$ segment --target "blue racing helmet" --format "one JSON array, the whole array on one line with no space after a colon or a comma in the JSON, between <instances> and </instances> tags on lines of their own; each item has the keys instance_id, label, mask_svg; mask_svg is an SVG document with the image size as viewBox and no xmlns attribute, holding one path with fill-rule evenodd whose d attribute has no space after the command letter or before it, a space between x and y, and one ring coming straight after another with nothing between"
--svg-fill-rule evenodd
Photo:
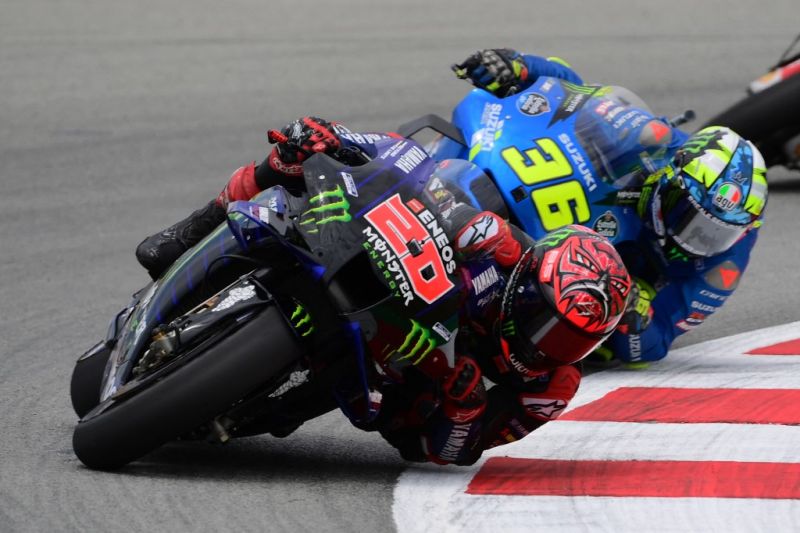
<instances>
[{"instance_id":1,"label":"blue racing helmet","mask_svg":"<svg viewBox=\"0 0 800 533\"><path fill-rule=\"evenodd\" d=\"M754 145L726 127L710 126L692 135L676 152L670 164L647 178L639 206L639 212L648 226L655 231L668 259L714 256L728 250L751 228L759 225L767 199L766 169L763 157Z\"/></svg>"}]
</instances>

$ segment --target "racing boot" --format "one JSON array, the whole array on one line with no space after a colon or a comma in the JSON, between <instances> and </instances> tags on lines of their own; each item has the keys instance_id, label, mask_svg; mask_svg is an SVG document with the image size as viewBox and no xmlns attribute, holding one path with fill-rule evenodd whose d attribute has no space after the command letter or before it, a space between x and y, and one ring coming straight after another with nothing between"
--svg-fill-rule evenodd
<instances>
[{"instance_id":1,"label":"racing boot","mask_svg":"<svg viewBox=\"0 0 800 533\"><path fill-rule=\"evenodd\" d=\"M178 222L170 227L146 238L139 244L136 250L136 258L154 280L161 276L185 251L195 245L226 219L226 209L215 200L195 211L185 219Z\"/></svg>"},{"instance_id":2,"label":"racing boot","mask_svg":"<svg viewBox=\"0 0 800 533\"><path fill-rule=\"evenodd\" d=\"M282 185L293 191L304 186L302 161L311 155L321 152L333 154L342 146L335 128L335 124L315 117L303 117L285 126L280 132L272 130L268 133L268 142L277 144L263 163L258 166L253 162L236 170L229 179L227 184L216 199L203 208L194 212L187 218L166 229L147 238L137 247L136 256L141 265L145 267L152 278L157 279L188 249L193 246L225 220L228 204L233 201L248 200L263 189L275 185Z\"/></svg>"},{"instance_id":3,"label":"racing boot","mask_svg":"<svg viewBox=\"0 0 800 533\"><path fill-rule=\"evenodd\" d=\"M226 219L227 207L230 202L238 200L247 200L262 190L257 183L255 161L247 165L239 168L230 177L225 187L215 200L193 213L185 219L162 231L148 237L137 247L136 256L140 264L147 269L152 279L157 279L188 249L195 245Z\"/></svg>"}]
</instances>

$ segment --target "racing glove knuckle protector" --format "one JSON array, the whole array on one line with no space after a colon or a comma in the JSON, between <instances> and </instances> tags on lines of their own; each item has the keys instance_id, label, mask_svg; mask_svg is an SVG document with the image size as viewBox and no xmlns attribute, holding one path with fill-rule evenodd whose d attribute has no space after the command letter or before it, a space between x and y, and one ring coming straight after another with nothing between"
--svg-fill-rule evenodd
<instances>
[{"instance_id":1,"label":"racing glove knuckle protector","mask_svg":"<svg viewBox=\"0 0 800 533\"><path fill-rule=\"evenodd\" d=\"M334 124L320 118L308 116L298 119L288 124L280 131L272 130L268 131L268 139L270 143L276 144L268 158L269 165L273 169L286 175L295 176L302 176L302 162L316 153L335 153L341 146L341 141L334 128Z\"/></svg>"},{"instance_id":2,"label":"racing glove knuckle protector","mask_svg":"<svg viewBox=\"0 0 800 533\"><path fill-rule=\"evenodd\" d=\"M502 48L504 49L488 49L477 52L467 58L463 63L453 65L453 70L459 78L467 79L477 87L488 91L498 96L503 97L517 93L528 76L527 68L521 54L512 49Z\"/></svg>"}]
</instances>

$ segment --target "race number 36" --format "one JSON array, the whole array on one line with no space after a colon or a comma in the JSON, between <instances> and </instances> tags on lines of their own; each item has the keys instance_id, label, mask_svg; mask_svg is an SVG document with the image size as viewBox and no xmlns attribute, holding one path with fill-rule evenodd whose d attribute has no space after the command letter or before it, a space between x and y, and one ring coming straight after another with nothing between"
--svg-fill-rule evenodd
<instances>
[{"instance_id":1,"label":"race number 36","mask_svg":"<svg viewBox=\"0 0 800 533\"><path fill-rule=\"evenodd\" d=\"M523 151L515 147L507 147L500 153L503 159L525 185L536 185L573 175L573 168L569 160L557 143L548 137L533 140L534 146ZM531 192L531 197L544 229L548 231L574 223L584 223L590 219L591 213L587 197L581 184L574 179L538 188Z\"/></svg>"},{"instance_id":2,"label":"race number 36","mask_svg":"<svg viewBox=\"0 0 800 533\"><path fill-rule=\"evenodd\" d=\"M415 293L427 303L432 303L447 293L454 285L448 278L444 264L434 241L423 224L402 201L398 193L365 214L364 217L385 240L398 259ZM419 247L413 254L408 246L414 240Z\"/></svg>"}]
</instances>

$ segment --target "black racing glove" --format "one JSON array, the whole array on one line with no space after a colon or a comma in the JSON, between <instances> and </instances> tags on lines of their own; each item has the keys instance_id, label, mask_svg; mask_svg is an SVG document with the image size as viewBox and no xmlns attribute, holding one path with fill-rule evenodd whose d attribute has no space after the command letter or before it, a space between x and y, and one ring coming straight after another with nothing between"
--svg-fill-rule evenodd
<instances>
[{"instance_id":1,"label":"black racing glove","mask_svg":"<svg viewBox=\"0 0 800 533\"><path fill-rule=\"evenodd\" d=\"M464 62L452 66L453 70L459 78L468 80L477 87L488 91L500 97L504 97L519 92L528 77L528 71L521 54L512 49L487 49L475 53L467 58Z\"/></svg>"},{"instance_id":2,"label":"black racing glove","mask_svg":"<svg viewBox=\"0 0 800 533\"><path fill-rule=\"evenodd\" d=\"M268 158L269 166L274 170L286 175L295 176L302 175L302 162L313 154L322 152L332 154L339 150L341 143L340 139L335 130L335 124L316 117L304 117L287 124L280 132L272 129L268 133L268 141L276 145Z\"/></svg>"}]
</instances>

